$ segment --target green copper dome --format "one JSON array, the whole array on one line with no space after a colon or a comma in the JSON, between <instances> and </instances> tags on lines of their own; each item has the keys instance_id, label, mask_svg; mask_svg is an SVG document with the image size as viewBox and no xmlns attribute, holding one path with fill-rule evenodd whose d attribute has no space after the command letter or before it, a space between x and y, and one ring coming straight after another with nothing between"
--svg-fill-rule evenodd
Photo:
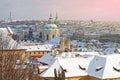
<instances>
[{"instance_id":1,"label":"green copper dome","mask_svg":"<svg viewBox=\"0 0 120 80\"><path fill-rule=\"evenodd\" d=\"M56 21L55 19L54 24L60 24L60 23L57 19Z\"/></svg>"},{"instance_id":2,"label":"green copper dome","mask_svg":"<svg viewBox=\"0 0 120 80\"><path fill-rule=\"evenodd\" d=\"M58 29L57 25L53 24L46 24L45 26L44 24L44 29L47 30L53 30Z\"/></svg>"}]
</instances>

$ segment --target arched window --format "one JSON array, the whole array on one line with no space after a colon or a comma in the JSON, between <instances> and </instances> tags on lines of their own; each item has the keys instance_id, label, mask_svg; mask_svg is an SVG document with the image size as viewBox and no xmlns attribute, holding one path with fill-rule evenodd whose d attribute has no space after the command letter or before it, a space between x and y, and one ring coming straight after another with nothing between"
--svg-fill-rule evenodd
<instances>
[{"instance_id":1,"label":"arched window","mask_svg":"<svg viewBox=\"0 0 120 80\"><path fill-rule=\"evenodd\" d=\"M53 39L55 37L53 34Z\"/></svg>"},{"instance_id":2,"label":"arched window","mask_svg":"<svg viewBox=\"0 0 120 80\"><path fill-rule=\"evenodd\" d=\"M42 32L40 32L39 38L42 38Z\"/></svg>"},{"instance_id":3,"label":"arched window","mask_svg":"<svg viewBox=\"0 0 120 80\"><path fill-rule=\"evenodd\" d=\"M47 40L49 40L49 35L47 35Z\"/></svg>"}]
</instances>

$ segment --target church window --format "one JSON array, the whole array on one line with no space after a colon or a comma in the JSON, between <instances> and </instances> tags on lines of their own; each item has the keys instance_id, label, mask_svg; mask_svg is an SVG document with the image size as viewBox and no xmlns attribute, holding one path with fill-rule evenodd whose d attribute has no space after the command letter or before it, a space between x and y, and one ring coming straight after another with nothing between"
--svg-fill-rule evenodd
<instances>
[{"instance_id":1,"label":"church window","mask_svg":"<svg viewBox=\"0 0 120 80\"><path fill-rule=\"evenodd\" d=\"M40 32L39 38L42 38L42 32Z\"/></svg>"},{"instance_id":2,"label":"church window","mask_svg":"<svg viewBox=\"0 0 120 80\"><path fill-rule=\"evenodd\" d=\"M49 35L47 35L47 40L49 40Z\"/></svg>"}]
</instances>

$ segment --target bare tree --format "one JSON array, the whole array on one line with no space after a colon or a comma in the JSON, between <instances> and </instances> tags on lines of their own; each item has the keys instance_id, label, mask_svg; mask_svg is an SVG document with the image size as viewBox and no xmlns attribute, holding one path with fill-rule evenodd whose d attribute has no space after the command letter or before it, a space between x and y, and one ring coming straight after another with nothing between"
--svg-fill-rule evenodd
<instances>
[{"instance_id":1,"label":"bare tree","mask_svg":"<svg viewBox=\"0 0 120 80\"><path fill-rule=\"evenodd\" d=\"M0 34L0 80L38 80L34 78L37 78L35 77L30 77L35 75L33 74L34 70L29 67L29 65L25 65L24 60L23 53L24 55L25 50L21 49L17 49L18 44L10 37L6 35L2 34Z\"/></svg>"}]
</instances>

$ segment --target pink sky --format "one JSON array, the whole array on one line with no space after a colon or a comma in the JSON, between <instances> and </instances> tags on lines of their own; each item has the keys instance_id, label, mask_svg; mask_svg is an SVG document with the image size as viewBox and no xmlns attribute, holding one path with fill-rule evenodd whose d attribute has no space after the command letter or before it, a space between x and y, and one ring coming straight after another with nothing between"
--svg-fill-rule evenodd
<instances>
[{"instance_id":1,"label":"pink sky","mask_svg":"<svg viewBox=\"0 0 120 80\"><path fill-rule=\"evenodd\" d=\"M50 11L51 12L55 15L56 11L58 12L60 20L61 19L71 19L88 20L92 20L90 19L97 20L105 20L120 21L120 0L11 0L3 0L2 2L1 0L0 7L1 13L0 18L2 18L10 15L9 14L9 13L11 10L13 18L18 19L18 18L21 19L48 19L49 15Z\"/></svg>"},{"instance_id":2,"label":"pink sky","mask_svg":"<svg viewBox=\"0 0 120 80\"><path fill-rule=\"evenodd\" d=\"M61 5L62 7L62 9L60 11L64 10L63 11L63 13L61 12L60 13L66 16L71 19L71 18L74 19L85 19L89 20L90 19L105 20L113 20L111 19L116 20L120 20L120 0L73 0L75 1L71 0L65 0L65 3Z\"/></svg>"}]
</instances>

